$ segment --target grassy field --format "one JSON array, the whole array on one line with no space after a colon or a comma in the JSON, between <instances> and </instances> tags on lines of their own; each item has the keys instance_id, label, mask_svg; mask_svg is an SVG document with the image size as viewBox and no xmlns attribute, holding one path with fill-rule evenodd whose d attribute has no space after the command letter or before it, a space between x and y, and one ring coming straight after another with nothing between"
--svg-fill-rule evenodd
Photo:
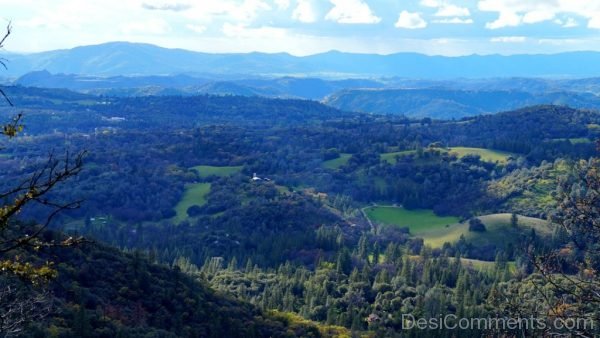
<instances>
[{"instance_id":1,"label":"grassy field","mask_svg":"<svg viewBox=\"0 0 600 338\"><path fill-rule=\"evenodd\" d=\"M395 164L397 162L396 157L401 156L405 156L413 154L417 151L414 150L405 150L407 151L402 151L389 153L385 153L381 154L381 160L385 161L391 164Z\"/></svg>"},{"instance_id":2,"label":"grassy field","mask_svg":"<svg viewBox=\"0 0 600 338\"><path fill-rule=\"evenodd\" d=\"M425 244L435 247L441 247L446 242L455 243L462 235L468 241L478 246L490 244L500 244L518 237L533 227L538 235L551 235L552 231L545 220L523 216L519 216L519 228L513 228L510 224L510 220L511 214L505 214L494 214L479 217L486 226L486 232L470 232L468 222L452 224L448 227L439 228L421 232L419 237L424 239Z\"/></svg>"},{"instance_id":3,"label":"grassy field","mask_svg":"<svg viewBox=\"0 0 600 338\"><path fill-rule=\"evenodd\" d=\"M423 238L425 244L435 248L442 247L445 242L453 243L459 240L462 235L466 240L477 246L492 244L499 245L518 238L532 229L539 235L548 236L552 234L552 229L545 220L522 216L517 217L519 226L515 228L510 225L511 214L493 214L479 217L488 229L484 232L470 232L468 222L460 223L458 217L439 217L430 210L408 210L397 207L378 206L365 208L366 215L372 222L385 225L408 226L412 236Z\"/></svg>"},{"instance_id":4,"label":"grassy field","mask_svg":"<svg viewBox=\"0 0 600 338\"><path fill-rule=\"evenodd\" d=\"M237 173L241 171L243 167L241 166L221 166L223 167L215 166L211 166L201 165L190 168L197 171L201 177L205 178L206 177L215 175L220 177L227 176Z\"/></svg>"},{"instance_id":5,"label":"grassy field","mask_svg":"<svg viewBox=\"0 0 600 338\"><path fill-rule=\"evenodd\" d=\"M560 138L552 139L551 141L557 142L568 141L572 144L574 145L579 144L587 144L592 143L592 140L588 139L590 138L583 137L581 138Z\"/></svg>"},{"instance_id":6,"label":"grassy field","mask_svg":"<svg viewBox=\"0 0 600 338\"><path fill-rule=\"evenodd\" d=\"M342 153L338 158L326 161L323 162L323 167L327 169L337 169L346 164L352 155L346 153Z\"/></svg>"},{"instance_id":7,"label":"grassy field","mask_svg":"<svg viewBox=\"0 0 600 338\"><path fill-rule=\"evenodd\" d=\"M590 139L586 138L570 138L569 140L571 144L585 144L592 143L592 141Z\"/></svg>"},{"instance_id":8,"label":"grassy field","mask_svg":"<svg viewBox=\"0 0 600 338\"><path fill-rule=\"evenodd\" d=\"M357 335L348 329L340 326L328 325L308 320L295 313L283 312L276 310L268 310L268 314L273 317L285 322L290 326L292 332L294 328L303 327L316 327L318 330L321 336L335 338L351 338L349 337L368 338L373 336L366 334Z\"/></svg>"},{"instance_id":9,"label":"grassy field","mask_svg":"<svg viewBox=\"0 0 600 338\"><path fill-rule=\"evenodd\" d=\"M456 147L446 149L440 148L437 149L443 152L447 151L456 154L460 158L469 155L479 155L483 161L492 162L497 162L502 164L507 163L509 157L516 157L512 153L488 149L482 148ZM381 160L385 161L391 164L394 164L398 161L395 159L399 156L405 156L410 155L416 153L415 149L397 152L385 153L381 154Z\"/></svg>"},{"instance_id":10,"label":"grassy field","mask_svg":"<svg viewBox=\"0 0 600 338\"><path fill-rule=\"evenodd\" d=\"M433 230L445 228L448 225L457 223L460 220L456 217L440 217L434 214L432 210L408 210L400 207L381 206L377 207L369 207L364 210L368 218L373 222L387 225L406 226L410 228L410 234L421 237L421 233L427 233Z\"/></svg>"},{"instance_id":11,"label":"grassy field","mask_svg":"<svg viewBox=\"0 0 600 338\"><path fill-rule=\"evenodd\" d=\"M588 124L587 127L588 129L593 130L600 130L600 125L596 124Z\"/></svg>"},{"instance_id":12,"label":"grassy field","mask_svg":"<svg viewBox=\"0 0 600 338\"><path fill-rule=\"evenodd\" d=\"M495 270L496 266L495 261L488 261L473 259L464 258L460 258L461 264L465 267L469 267L475 270L482 271L491 271ZM409 255L408 257L411 261L416 262L423 262L423 257L418 255ZM511 272L516 272L516 262L512 261L507 262L508 267ZM454 262L455 258L450 256L448 259L452 262Z\"/></svg>"},{"instance_id":13,"label":"grassy field","mask_svg":"<svg viewBox=\"0 0 600 338\"><path fill-rule=\"evenodd\" d=\"M502 164L507 162L509 157L514 157L515 155L508 152L494 150L482 148L455 147L454 147L449 148L449 152L457 154L458 157L463 157L467 155L479 155L482 160L488 162L497 162Z\"/></svg>"},{"instance_id":14,"label":"grassy field","mask_svg":"<svg viewBox=\"0 0 600 338\"><path fill-rule=\"evenodd\" d=\"M207 202L205 197L209 192L211 187L211 183L199 183L197 184L192 184L186 187L186 190L183 197L180 201L175 208L176 213L175 220L179 222L184 220L188 217L187 214L187 209L194 205L202 206Z\"/></svg>"},{"instance_id":15,"label":"grassy field","mask_svg":"<svg viewBox=\"0 0 600 338\"><path fill-rule=\"evenodd\" d=\"M466 267L471 267L476 270L481 271L493 271L496 267L495 262L486 261L471 259L464 258L460 258L462 265ZM507 263L508 267L511 272L516 272L516 263L513 261ZM455 258L450 258L453 259Z\"/></svg>"}]
</instances>

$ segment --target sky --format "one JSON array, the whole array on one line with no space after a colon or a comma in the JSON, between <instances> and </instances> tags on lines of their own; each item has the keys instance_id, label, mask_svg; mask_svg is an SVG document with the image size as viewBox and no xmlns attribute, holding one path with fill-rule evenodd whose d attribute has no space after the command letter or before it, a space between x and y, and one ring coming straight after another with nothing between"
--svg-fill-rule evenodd
<instances>
[{"instance_id":1,"label":"sky","mask_svg":"<svg viewBox=\"0 0 600 338\"><path fill-rule=\"evenodd\" d=\"M169 48L178 48L206 52L284 52L300 56L335 50L347 52L387 54L402 52L415 52L431 55L512 54L553 53L568 51L600 50L600 0L305 0L43 0L0 0L1 12L0 19L6 24L12 21L13 33L5 44L5 50L17 52L35 52L117 41L125 41L149 43Z\"/></svg>"}]
</instances>

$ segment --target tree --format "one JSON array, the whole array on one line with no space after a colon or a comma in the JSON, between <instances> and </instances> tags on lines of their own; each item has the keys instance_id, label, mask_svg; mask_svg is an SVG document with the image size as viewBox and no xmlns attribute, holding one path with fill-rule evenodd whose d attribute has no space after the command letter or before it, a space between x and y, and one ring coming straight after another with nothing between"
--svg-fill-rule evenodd
<instances>
[{"instance_id":1,"label":"tree","mask_svg":"<svg viewBox=\"0 0 600 338\"><path fill-rule=\"evenodd\" d=\"M12 278L0 278L0 336L7 337L18 336L23 330L27 323L36 320L42 319L50 312L51 306L47 291L33 290L16 281L10 279Z\"/></svg>"},{"instance_id":2,"label":"tree","mask_svg":"<svg viewBox=\"0 0 600 338\"><path fill-rule=\"evenodd\" d=\"M40 236L60 212L79 207L80 201L62 202L50 197L50 193L58 185L79 173L82 169L84 152L72 155L67 152L63 158L58 158L51 153L43 166L8 189L0 194L0 335L5 336L18 335L29 322L42 318L49 313L49 302L46 291L40 287L57 275L50 262L38 267L20 258L22 253L38 251L48 247L69 246L82 242L82 238L75 239L71 237L54 240L45 240ZM36 204L46 207L48 211L45 220L40 224L28 225L16 218L26 207ZM19 114L9 122L3 125L0 134L9 139L16 137L25 128L22 123L23 115ZM11 33L11 26L9 22L4 36L0 41L0 50ZM0 93L10 107L14 105L1 89ZM0 65L7 67L1 60Z\"/></svg>"},{"instance_id":3,"label":"tree","mask_svg":"<svg viewBox=\"0 0 600 338\"><path fill-rule=\"evenodd\" d=\"M571 179L564 180L560 183L558 200L559 204L553 218L554 222L563 229L562 243L554 250L548 253L538 255L532 254L532 261L542 277L540 282L536 284L541 299L548 308L549 315L563 320L576 318L589 320L594 322L596 327L580 327L572 333L577 336L597 336L598 332L597 326L600 321L600 260L600 158L593 158L588 161L581 161L575 165Z\"/></svg>"},{"instance_id":4,"label":"tree","mask_svg":"<svg viewBox=\"0 0 600 338\"><path fill-rule=\"evenodd\" d=\"M486 228L483 222L478 218L471 218L469 221L469 231L474 232L485 232L486 230Z\"/></svg>"},{"instance_id":5,"label":"tree","mask_svg":"<svg viewBox=\"0 0 600 338\"><path fill-rule=\"evenodd\" d=\"M517 226L518 228L518 217L516 213L512 213L511 216L510 222L512 227L516 228Z\"/></svg>"}]
</instances>

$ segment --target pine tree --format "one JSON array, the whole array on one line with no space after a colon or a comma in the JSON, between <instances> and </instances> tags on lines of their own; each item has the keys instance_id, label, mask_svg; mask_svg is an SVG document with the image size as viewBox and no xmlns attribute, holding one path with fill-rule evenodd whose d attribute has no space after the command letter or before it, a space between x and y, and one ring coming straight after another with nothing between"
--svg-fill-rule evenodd
<instances>
[{"instance_id":1,"label":"pine tree","mask_svg":"<svg viewBox=\"0 0 600 338\"><path fill-rule=\"evenodd\" d=\"M337 269L338 273L342 273L347 275L351 273L352 269L352 259L348 250L348 249L344 248L338 255L336 266L336 271Z\"/></svg>"},{"instance_id":2,"label":"pine tree","mask_svg":"<svg viewBox=\"0 0 600 338\"><path fill-rule=\"evenodd\" d=\"M517 228L519 224L519 222L518 217L516 213L512 213L511 216L510 222L512 227L515 228Z\"/></svg>"}]
</instances>

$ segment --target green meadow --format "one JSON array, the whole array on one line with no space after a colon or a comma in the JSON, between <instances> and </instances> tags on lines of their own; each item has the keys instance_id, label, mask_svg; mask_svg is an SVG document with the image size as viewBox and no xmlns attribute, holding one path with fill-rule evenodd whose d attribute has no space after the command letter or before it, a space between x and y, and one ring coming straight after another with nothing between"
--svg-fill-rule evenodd
<instances>
[{"instance_id":1,"label":"green meadow","mask_svg":"<svg viewBox=\"0 0 600 338\"><path fill-rule=\"evenodd\" d=\"M342 166L346 164L350 158L351 158L352 154L345 153L341 153L339 157L331 160L325 161L323 162L322 166L327 169L338 169Z\"/></svg>"},{"instance_id":2,"label":"green meadow","mask_svg":"<svg viewBox=\"0 0 600 338\"><path fill-rule=\"evenodd\" d=\"M521 236L534 228L538 235L551 235L552 229L545 220L523 216L519 216L519 225L516 229L510 225L510 220L511 214L495 214L477 217L486 225L486 232L470 232L468 222L451 224L450 226L437 229L432 229L422 232L419 237L424 238L424 243L433 247L442 247L445 242L453 243L458 241L462 235L468 241L478 246L492 244L501 245L510 241L514 241Z\"/></svg>"},{"instance_id":3,"label":"green meadow","mask_svg":"<svg viewBox=\"0 0 600 338\"><path fill-rule=\"evenodd\" d=\"M501 164L507 163L510 157L515 157L514 154L507 152L489 149L482 148L460 147L452 147L447 149L441 148L435 148L442 152L447 152L455 154L460 158L461 158L467 155L476 155L480 156L481 160L488 162L497 162ZM381 160L392 164L396 163L398 157L411 155L417 152L414 150L407 150L405 151L393 152L381 154Z\"/></svg>"},{"instance_id":4,"label":"green meadow","mask_svg":"<svg viewBox=\"0 0 600 338\"><path fill-rule=\"evenodd\" d=\"M190 168L196 170L201 177L205 178L211 176L218 176L220 177L232 175L238 173L242 170L243 166L213 166L201 165Z\"/></svg>"},{"instance_id":5,"label":"green meadow","mask_svg":"<svg viewBox=\"0 0 600 338\"><path fill-rule=\"evenodd\" d=\"M514 241L525 233L534 229L539 236L552 235L552 229L545 220L530 217L518 216L519 227L515 228L510 225L511 214L494 214L477 217L486 225L486 232L470 232L468 222L459 223L459 217L441 217L436 215L430 210L408 210L400 207L380 206L365 208L365 214L371 221L378 224L408 227L412 236L423 238L425 244L435 248L442 247L445 242L453 243L459 240L462 235L468 241L478 246L480 245L495 244L500 245L509 241Z\"/></svg>"},{"instance_id":6,"label":"green meadow","mask_svg":"<svg viewBox=\"0 0 600 338\"><path fill-rule=\"evenodd\" d=\"M480 156L481 160L488 162L497 162L503 164L508 162L509 157L514 157L515 155L511 153L507 152L489 149L481 148L457 147L449 148L449 153L456 153L459 158L468 155L476 155Z\"/></svg>"},{"instance_id":7,"label":"green meadow","mask_svg":"<svg viewBox=\"0 0 600 338\"><path fill-rule=\"evenodd\" d=\"M389 153L385 153L381 154L381 160L387 162L391 164L395 164L397 161L397 157L410 155L416 153L416 151L414 150L407 150L405 151L393 152Z\"/></svg>"},{"instance_id":8,"label":"green meadow","mask_svg":"<svg viewBox=\"0 0 600 338\"><path fill-rule=\"evenodd\" d=\"M436 229L442 229L447 225L454 224L460 220L456 217L441 217L434 214L432 210L408 210L400 207L384 206L380 206L376 207L369 207L365 209L365 213L370 220L376 223L387 225L405 226L409 228L411 234L415 236L421 237L420 234L426 232Z\"/></svg>"},{"instance_id":9,"label":"green meadow","mask_svg":"<svg viewBox=\"0 0 600 338\"><path fill-rule=\"evenodd\" d=\"M191 184L187 186L184 195L180 201L175 208L176 213L175 220L180 222L188 218L187 211L188 208L194 205L202 206L207 203L206 196L209 192L211 187L211 183L199 183L195 184Z\"/></svg>"},{"instance_id":10,"label":"green meadow","mask_svg":"<svg viewBox=\"0 0 600 338\"><path fill-rule=\"evenodd\" d=\"M560 138L552 139L552 141L557 141L555 142L562 141L568 141L572 144L574 145L579 144L587 144L592 143L592 140L588 139L590 138L583 137L581 138Z\"/></svg>"}]
</instances>

